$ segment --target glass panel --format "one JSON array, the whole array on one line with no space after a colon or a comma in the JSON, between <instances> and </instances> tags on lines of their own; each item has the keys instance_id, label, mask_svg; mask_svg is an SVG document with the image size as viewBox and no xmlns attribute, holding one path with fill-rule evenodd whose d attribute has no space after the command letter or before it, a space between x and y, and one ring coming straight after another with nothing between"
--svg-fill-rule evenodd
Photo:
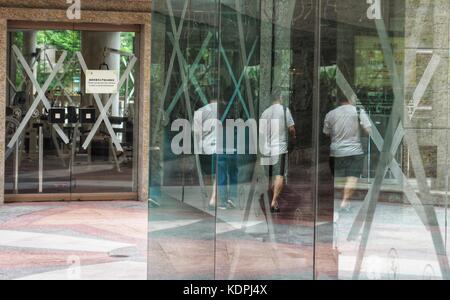
<instances>
[{"instance_id":1,"label":"glass panel","mask_svg":"<svg viewBox=\"0 0 450 300\"><path fill-rule=\"evenodd\" d=\"M328 7L329 1L322 1L321 32L321 111L326 111L321 117L322 130L329 137L328 146L334 182L333 236L326 241L333 243L338 270L332 277L342 279L449 279L449 266L446 251L446 215L448 184L448 145L447 141L448 119L448 11L448 2L440 1L361 1L337 1L333 8ZM317 272L321 273L324 258L318 255ZM325 201L319 197L319 206ZM319 229L318 240L322 236Z\"/></svg>"},{"instance_id":2,"label":"glass panel","mask_svg":"<svg viewBox=\"0 0 450 300\"><path fill-rule=\"evenodd\" d=\"M218 149L217 168L218 202L216 238L216 279L313 279L314 232L313 177L312 108L313 91L312 87L314 51L305 45L314 45L314 28L307 23L313 23L315 7L294 1L221 1L221 33L220 112L223 130L223 144ZM293 147L288 149L288 139Z\"/></svg>"},{"instance_id":3,"label":"glass panel","mask_svg":"<svg viewBox=\"0 0 450 300\"><path fill-rule=\"evenodd\" d=\"M58 62L64 60L64 55L73 55L77 45L70 31L38 31L26 30L24 31L9 31L8 84L7 94L8 98L6 113L6 132L5 194L52 193L70 193L70 156L64 154L68 150L63 141L62 136L67 138L70 128L63 123L52 126L47 118L49 106L63 107L69 97L77 97L72 87L72 78L77 75L70 69L62 67L60 71L53 72ZM62 38L66 41L66 49L56 47L55 41ZM47 103L45 107L39 92L45 93Z\"/></svg>"},{"instance_id":4,"label":"glass panel","mask_svg":"<svg viewBox=\"0 0 450 300\"><path fill-rule=\"evenodd\" d=\"M214 153L215 143L213 137L214 119L217 119L218 75L218 1L183 1L162 0L153 2L152 69L152 117L150 209L149 220L149 279L214 279L215 223L215 210L209 207L209 202L214 203L215 178L214 171L216 164ZM204 134L195 124L194 118L200 111L204 111L203 117L210 127ZM207 153L195 151L193 136L199 134L204 138L203 145L209 149Z\"/></svg>"},{"instance_id":5,"label":"glass panel","mask_svg":"<svg viewBox=\"0 0 450 300\"><path fill-rule=\"evenodd\" d=\"M7 135L5 193L10 194L44 194L55 193L62 194L77 193L136 192L136 158L137 129L134 125L137 121L136 113L138 82L135 51L137 47L135 33L105 32L83 32L68 30L27 30L9 32L9 75L7 115L6 121ZM99 95L98 104L93 95L85 93L85 76L81 66L81 62L92 70L102 69L119 70L119 75L124 78L119 95ZM105 109L107 115L98 126L94 124ZM102 108L108 104L110 99L110 108Z\"/></svg>"},{"instance_id":6,"label":"glass panel","mask_svg":"<svg viewBox=\"0 0 450 300\"><path fill-rule=\"evenodd\" d=\"M98 104L94 94L87 94L85 84L85 74L76 63L78 75L82 83L78 90L79 96L75 107L86 110L89 116L89 109L94 109L95 115L94 122L106 109L108 123L103 120L98 127L92 122L81 119L78 125L79 129L74 131L72 136L73 150L72 171L72 193L94 193L137 192L137 154L138 132L138 111L139 69L135 59L139 56L137 52L139 35L131 32L79 32L80 52L81 53L89 70L117 70L122 83L118 94L113 95L105 94L100 94L101 108ZM110 108L106 108L110 100ZM118 149L117 142L122 149ZM80 117L82 113L80 109Z\"/></svg>"}]
</instances>

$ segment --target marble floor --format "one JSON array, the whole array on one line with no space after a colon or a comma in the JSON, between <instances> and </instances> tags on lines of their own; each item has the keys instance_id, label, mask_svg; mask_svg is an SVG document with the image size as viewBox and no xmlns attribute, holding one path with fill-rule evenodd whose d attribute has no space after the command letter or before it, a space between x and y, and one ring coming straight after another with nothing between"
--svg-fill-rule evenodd
<instances>
[{"instance_id":1,"label":"marble floor","mask_svg":"<svg viewBox=\"0 0 450 300\"><path fill-rule=\"evenodd\" d=\"M10 204L0 207L0 279L32 280L57 279L226 279L313 279L315 266L317 279L353 279L362 235L353 241L346 239L362 202L352 201L352 210L335 216L335 220L313 222L308 213L289 212L276 216L269 216L257 209L258 205L247 210L243 207L221 211L210 211L204 208L201 201L191 192L184 203L167 194L159 207L148 209L147 203L131 202L87 202ZM411 205L386 203L378 203L359 277L363 279L440 279L444 277L442 268L450 252L448 248L448 214L445 207L434 207L438 223L426 228ZM433 236L441 236L443 249L436 251L436 241Z\"/></svg>"},{"instance_id":2,"label":"marble floor","mask_svg":"<svg viewBox=\"0 0 450 300\"><path fill-rule=\"evenodd\" d=\"M60 280L71 279L147 279L147 228L148 209L146 203L132 202L74 202L72 203L52 203L8 204L0 208L0 279L56 279Z\"/></svg>"},{"instance_id":3,"label":"marble floor","mask_svg":"<svg viewBox=\"0 0 450 300\"><path fill-rule=\"evenodd\" d=\"M151 210L149 229L149 279L313 279L315 266L316 278L323 279L433 279L449 278L448 259L450 252L448 245L448 212L446 208L437 206L431 207L436 219L428 218L429 223L427 227L417 213L417 207L407 204L379 202L370 231L366 235L361 230L355 240L349 240L348 235L361 207L362 201L352 201L350 211L338 213L334 209L334 219L321 217L316 220L312 219L307 207L298 202L296 206L285 202L292 201L285 197L282 207L284 213L267 218L257 201L251 206L239 206L234 209L211 211L205 207L198 188L185 189L183 194L177 187L166 189L159 207ZM360 251L361 242L365 237L368 242L362 257L362 262L359 272L355 272ZM335 200L334 207L338 208L341 201ZM184 204L178 199L182 193ZM163 228L163 224L173 224ZM289 190L285 196L289 197Z\"/></svg>"}]
</instances>

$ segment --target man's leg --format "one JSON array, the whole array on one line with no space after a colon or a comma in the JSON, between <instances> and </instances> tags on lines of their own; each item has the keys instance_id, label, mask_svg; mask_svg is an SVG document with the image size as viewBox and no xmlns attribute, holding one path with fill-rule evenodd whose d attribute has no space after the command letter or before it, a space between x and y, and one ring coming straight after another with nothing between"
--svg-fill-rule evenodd
<instances>
[{"instance_id":1,"label":"man's leg","mask_svg":"<svg viewBox=\"0 0 450 300\"><path fill-rule=\"evenodd\" d=\"M237 159L237 155L229 155L228 158L228 168L229 184L228 199L228 203L232 208L236 207L237 196L238 192L238 174L239 172Z\"/></svg>"},{"instance_id":2,"label":"man's leg","mask_svg":"<svg viewBox=\"0 0 450 300\"><path fill-rule=\"evenodd\" d=\"M285 169L286 155L280 155L276 164L274 165L273 170L274 181L273 184L273 188L272 193L273 191L271 207L276 209L279 208L279 199L284 187L284 181Z\"/></svg>"},{"instance_id":3,"label":"man's leg","mask_svg":"<svg viewBox=\"0 0 450 300\"><path fill-rule=\"evenodd\" d=\"M217 183L219 208L226 208L227 204L226 205L228 198L228 176L227 172L228 166L227 157L224 155L219 155L218 157L217 170Z\"/></svg>"},{"instance_id":4,"label":"man's leg","mask_svg":"<svg viewBox=\"0 0 450 300\"><path fill-rule=\"evenodd\" d=\"M356 177L347 177L346 183L344 189L343 197L341 205L341 208L346 208L348 207L348 203L351 198L353 194L358 181L358 178Z\"/></svg>"},{"instance_id":5,"label":"man's leg","mask_svg":"<svg viewBox=\"0 0 450 300\"><path fill-rule=\"evenodd\" d=\"M210 198L209 205L211 207L215 207L215 206L217 202L217 181L216 166L217 156L215 155L211 155L209 156L202 156L203 158L203 167L206 171L207 169L208 179L208 184L212 184L212 193Z\"/></svg>"},{"instance_id":6,"label":"man's leg","mask_svg":"<svg viewBox=\"0 0 450 300\"><path fill-rule=\"evenodd\" d=\"M273 208L278 208L279 206L279 198L283 190L284 186L284 177L279 175L275 177L273 187L273 196L271 206Z\"/></svg>"},{"instance_id":7,"label":"man's leg","mask_svg":"<svg viewBox=\"0 0 450 300\"><path fill-rule=\"evenodd\" d=\"M364 156L360 155L358 156L353 156L346 159L346 169L345 173L346 179L346 184L345 184L343 197L341 205L341 209L349 208L349 202L352 197L358 182L358 180L361 176L362 172Z\"/></svg>"},{"instance_id":8,"label":"man's leg","mask_svg":"<svg viewBox=\"0 0 450 300\"><path fill-rule=\"evenodd\" d=\"M217 181L215 177L213 181L211 175L211 181L213 185L213 190L209 203L210 206L215 206L217 197Z\"/></svg>"}]
</instances>

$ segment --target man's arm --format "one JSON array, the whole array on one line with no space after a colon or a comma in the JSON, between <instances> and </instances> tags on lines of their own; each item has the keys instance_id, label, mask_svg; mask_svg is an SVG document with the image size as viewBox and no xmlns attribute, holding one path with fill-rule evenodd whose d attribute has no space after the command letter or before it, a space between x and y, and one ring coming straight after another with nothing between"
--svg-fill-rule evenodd
<instances>
[{"instance_id":1,"label":"man's arm","mask_svg":"<svg viewBox=\"0 0 450 300\"><path fill-rule=\"evenodd\" d=\"M371 136L372 132L372 128L371 126L369 127L363 127L364 131L365 134L369 136Z\"/></svg>"},{"instance_id":2,"label":"man's arm","mask_svg":"<svg viewBox=\"0 0 450 300\"><path fill-rule=\"evenodd\" d=\"M323 132L327 137L330 137L331 135L331 133L329 121L329 116L327 113L327 116L325 118Z\"/></svg>"},{"instance_id":3,"label":"man's arm","mask_svg":"<svg viewBox=\"0 0 450 300\"><path fill-rule=\"evenodd\" d=\"M372 134L372 124L365 110L361 110L360 116L361 120L361 124L360 124L363 129L365 134L369 136Z\"/></svg>"},{"instance_id":4,"label":"man's arm","mask_svg":"<svg viewBox=\"0 0 450 300\"><path fill-rule=\"evenodd\" d=\"M295 126L291 126L287 129L289 130L289 135L290 133L291 138L295 140L296 138L296 130Z\"/></svg>"}]
</instances>

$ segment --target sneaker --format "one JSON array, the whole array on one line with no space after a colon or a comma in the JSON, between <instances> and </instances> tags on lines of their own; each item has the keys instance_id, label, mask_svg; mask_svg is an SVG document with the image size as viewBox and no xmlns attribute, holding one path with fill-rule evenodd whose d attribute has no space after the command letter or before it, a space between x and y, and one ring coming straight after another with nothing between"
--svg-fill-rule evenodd
<instances>
[{"instance_id":1,"label":"sneaker","mask_svg":"<svg viewBox=\"0 0 450 300\"><path fill-rule=\"evenodd\" d=\"M229 207L234 209L235 207L236 209L236 205L232 200L228 200L227 203Z\"/></svg>"},{"instance_id":2,"label":"sneaker","mask_svg":"<svg viewBox=\"0 0 450 300\"><path fill-rule=\"evenodd\" d=\"M333 222L336 223L339 221L340 217L340 216L339 212L335 212L334 215Z\"/></svg>"},{"instance_id":3,"label":"sneaker","mask_svg":"<svg viewBox=\"0 0 450 300\"><path fill-rule=\"evenodd\" d=\"M221 210L227 210L227 205L225 204L220 204L222 205L218 206L218 209Z\"/></svg>"},{"instance_id":4,"label":"sneaker","mask_svg":"<svg viewBox=\"0 0 450 300\"><path fill-rule=\"evenodd\" d=\"M346 205L348 206L342 207L339 209L339 213L345 214L353 212L352 211L352 206L350 205Z\"/></svg>"},{"instance_id":5,"label":"sneaker","mask_svg":"<svg viewBox=\"0 0 450 300\"><path fill-rule=\"evenodd\" d=\"M272 214L279 214L281 211L279 207L271 207L271 208L270 210Z\"/></svg>"}]
</instances>

